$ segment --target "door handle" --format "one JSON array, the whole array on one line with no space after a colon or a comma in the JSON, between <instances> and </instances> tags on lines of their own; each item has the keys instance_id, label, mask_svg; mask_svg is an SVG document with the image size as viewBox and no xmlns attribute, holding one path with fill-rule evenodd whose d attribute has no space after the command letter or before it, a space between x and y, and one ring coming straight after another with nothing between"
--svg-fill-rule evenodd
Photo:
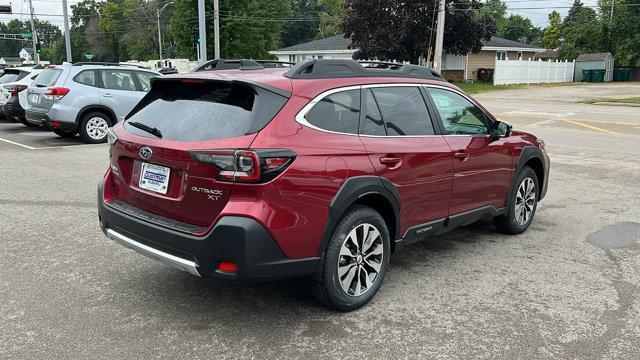
<instances>
[{"instance_id":1,"label":"door handle","mask_svg":"<svg viewBox=\"0 0 640 360\"><path fill-rule=\"evenodd\" d=\"M470 157L470 153L468 151L464 150L459 150L454 153L454 156L460 160L461 161L465 161Z\"/></svg>"},{"instance_id":2,"label":"door handle","mask_svg":"<svg viewBox=\"0 0 640 360\"><path fill-rule=\"evenodd\" d=\"M398 168L401 165L402 161L401 157L399 155L391 154L387 154L379 159L381 164L386 166L392 169Z\"/></svg>"},{"instance_id":3,"label":"door handle","mask_svg":"<svg viewBox=\"0 0 640 360\"><path fill-rule=\"evenodd\" d=\"M103 97L107 97L108 98L112 97L112 94L109 93L105 93L104 92Z\"/></svg>"}]
</instances>

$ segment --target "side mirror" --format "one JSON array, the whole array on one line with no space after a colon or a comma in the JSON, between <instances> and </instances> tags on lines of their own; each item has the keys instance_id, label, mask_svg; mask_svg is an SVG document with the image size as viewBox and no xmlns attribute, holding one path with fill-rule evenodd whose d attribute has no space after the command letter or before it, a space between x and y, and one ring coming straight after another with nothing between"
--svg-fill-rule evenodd
<instances>
[{"instance_id":1,"label":"side mirror","mask_svg":"<svg viewBox=\"0 0 640 360\"><path fill-rule=\"evenodd\" d=\"M512 127L511 125L504 122L499 121L491 132L491 139L494 140L498 140L498 139L503 137L505 138L510 136L511 134Z\"/></svg>"}]
</instances>

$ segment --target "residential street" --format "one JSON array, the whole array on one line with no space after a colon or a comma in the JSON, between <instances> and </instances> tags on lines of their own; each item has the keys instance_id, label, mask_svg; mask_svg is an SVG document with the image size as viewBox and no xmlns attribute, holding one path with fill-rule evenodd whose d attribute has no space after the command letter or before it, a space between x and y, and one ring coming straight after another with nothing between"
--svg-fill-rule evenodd
<instances>
[{"instance_id":1,"label":"residential street","mask_svg":"<svg viewBox=\"0 0 640 360\"><path fill-rule=\"evenodd\" d=\"M480 94L475 97L500 119L514 125L514 129L533 133L545 140L552 161L548 196L540 203L533 223L526 233L515 236L501 235L491 224L476 224L407 247L393 255L382 289L369 305L348 314L330 311L313 301L300 280L246 285L204 280L148 259L105 238L98 225L95 187L108 166L107 145L81 145L77 139L58 139L55 134L0 120L0 276L0 359L237 358L293 358L552 359L638 359L640 352L640 121L640 107L579 104L575 101L591 98L635 96L640 93L640 83L614 84L549 87L539 86Z\"/></svg>"}]
</instances>

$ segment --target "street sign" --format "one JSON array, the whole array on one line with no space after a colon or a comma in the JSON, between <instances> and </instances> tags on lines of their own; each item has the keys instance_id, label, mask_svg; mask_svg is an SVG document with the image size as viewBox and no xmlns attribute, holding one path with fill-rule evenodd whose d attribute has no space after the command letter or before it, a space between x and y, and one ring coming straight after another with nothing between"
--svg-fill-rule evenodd
<instances>
[{"instance_id":1,"label":"street sign","mask_svg":"<svg viewBox=\"0 0 640 360\"><path fill-rule=\"evenodd\" d=\"M32 34L31 32L23 32L19 34L25 39L31 38Z\"/></svg>"},{"instance_id":2,"label":"street sign","mask_svg":"<svg viewBox=\"0 0 640 360\"><path fill-rule=\"evenodd\" d=\"M93 54L88 53L84 54L84 55L86 59L91 60L94 56Z\"/></svg>"}]
</instances>

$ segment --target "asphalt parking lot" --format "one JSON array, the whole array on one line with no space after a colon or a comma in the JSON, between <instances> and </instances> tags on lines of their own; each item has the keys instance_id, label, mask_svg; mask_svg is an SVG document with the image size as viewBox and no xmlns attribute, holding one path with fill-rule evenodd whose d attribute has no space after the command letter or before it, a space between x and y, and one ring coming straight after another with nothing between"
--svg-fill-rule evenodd
<instances>
[{"instance_id":1,"label":"asphalt parking lot","mask_svg":"<svg viewBox=\"0 0 640 360\"><path fill-rule=\"evenodd\" d=\"M106 239L98 228L95 187L107 168L107 145L80 145L79 139L60 139L50 133L0 121L0 359L47 358L335 358L516 359L549 358L588 359L636 359L640 357L640 133L640 108L577 104L580 98L629 96L640 93L640 83L557 87L536 87L482 94L476 97L501 119L513 124L515 129L536 133L545 140L552 160L549 193L540 205L530 230L519 236L497 234L490 224L476 224L408 247L395 254L380 293L368 306L351 313L339 313L323 309L309 297L300 281L242 285L199 279L141 256Z\"/></svg>"}]
</instances>

